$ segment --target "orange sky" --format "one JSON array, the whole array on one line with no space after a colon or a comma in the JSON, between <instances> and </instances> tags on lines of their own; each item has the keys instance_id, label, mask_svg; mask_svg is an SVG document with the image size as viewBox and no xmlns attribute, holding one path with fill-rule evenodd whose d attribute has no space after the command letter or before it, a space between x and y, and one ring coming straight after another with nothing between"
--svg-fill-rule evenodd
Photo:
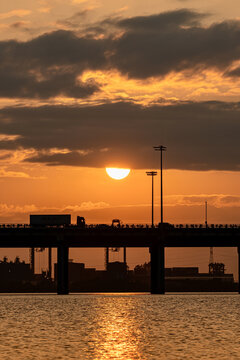
<instances>
[{"instance_id":1,"label":"orange sky","mask_svg":"<svg viewBox=\"0 0 240 360\"><path fill-rule=\"evenodd\" d=\"M30 213L71 213L73 223L78 215L85 216L87 223L111 223L112 218L119 218L125 223L151 223L151 183L144 171L159 168L159 158L151 146L161 144L168 146L164 156L164 220L173 223L204 223L204 202L208 201L208 223L240 223L239 127L240 43L240 10L238 0L225 1L221 0L204 1L192 0L184 1L135 0L114 2L106 0L41 0L35 1L13 1L0 4L0 142L0 223L28 223ZM109 178L104 170L106 166L131 167L131 174L119 182ZM230 271L235 271L235 255L215 250L219 260L224 261ZM155 220L159 222L159 175L155 180ZM130 256L132 264L143 262L148 256L140 250ZM198 264L205 269L208 259L208 251L201 250ZM87 261L90 266L98 265L97 251L93 263L88 258L86 250L84 256L74 255L80 261ZM169 264L175 264L175 252L171 250ZM192 265L187 255L183 253L181 259Z\"/></svg>"}]
</instances>

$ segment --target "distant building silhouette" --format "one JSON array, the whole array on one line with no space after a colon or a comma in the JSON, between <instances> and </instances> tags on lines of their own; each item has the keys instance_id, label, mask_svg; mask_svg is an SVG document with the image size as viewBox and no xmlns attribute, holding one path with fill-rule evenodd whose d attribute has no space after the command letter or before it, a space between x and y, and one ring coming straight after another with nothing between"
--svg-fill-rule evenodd
<instances>
[{"instance_id":1,"label":"distant building silhouette","mask_svg":"<svg viewBox=\"0 0 240 360\"><path fill-rule=\"evenodd\" d=\"M29 281L33 279L33 274L30 268L30 264L25 263L24 261L20 261L19 257L16 257L14 262L12 261L8 262L8 261L7 257L4 257L2 262L0 259L0 283L13 282L24 282Z\"/></svg>"},{"instance_id":2,"label":"distant building silhouette","mask_svg":"<svg viewBox=\"0 0 240 360\"><path fill-rule=\"evenodd\" d=\"M165 273L166 291L237 291L237 287L234 281L233 274L225 274L225 268L224 264L210 264L209 269L209 273L199 273L199 267L179 267L165 268ZM150 279L151 263L146 263L142 265L137 265L134 270L134 278L136 282L142 289L149 288L150 284Z\"/></svg>"},{"instance_id":3,"label":"distant building silhouette","mask_svg":"<svg viewBox=\"0 0 240 360\"><path fill-rule=\"evenodd\" d=\"M71 260L68 264L69 272L69 285L70 291L79 292L113 292L136 291L150 291L150 283L151 263L146 263L142 265L137 265L133 270L129 270L126 262L108 262L106 270L97 270L94 268L86 268L84 263L78 263ZM209 267L209 273L199 273L199 267L179 267L165 268L166 291L236 291L238 286L234 282L233 274L225 274L225 269L224 264L216 264ZM28 264L16 257L15 261L10 261L5 257L0 262L0 292L55 292L57 281L57 264L54 264L54 282L48 277L48 273L43 271L42 274L34 274L29 264Z\"/></svg>"}]
</instances>

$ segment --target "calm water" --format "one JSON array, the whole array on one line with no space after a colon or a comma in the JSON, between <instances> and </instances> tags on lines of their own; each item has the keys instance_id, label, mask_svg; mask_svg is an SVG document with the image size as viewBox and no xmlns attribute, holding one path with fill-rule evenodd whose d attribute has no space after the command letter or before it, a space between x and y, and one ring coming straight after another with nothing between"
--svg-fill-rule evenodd
<instances>
[{"instance_id":1,"label":"calm water","mask_svg":"<svg viewBox=\"0 0 240 360\"><path fill-rule=\"evenodd\" d=\"M81 294L65 296L49 295L0 295L0 359L48 359L95 359L99 360L108 359L147 359L240 359L240 296L233 294L210 295L198 294L151 295L147 294Z\"/></svg>"}]
</instances>

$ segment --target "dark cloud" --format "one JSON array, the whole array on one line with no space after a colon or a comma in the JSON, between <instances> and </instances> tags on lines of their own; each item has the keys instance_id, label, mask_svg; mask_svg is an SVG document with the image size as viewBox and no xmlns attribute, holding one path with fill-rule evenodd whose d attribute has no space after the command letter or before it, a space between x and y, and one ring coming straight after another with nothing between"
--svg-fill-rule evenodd
<instances>
[{"instance_id":1,"label":"dark cloud","mask_svg":"<svg viewBox=\"0 0 240 360\"><path fill-rule=\"evenodd\" d=\"M109 165L119 165L137 168L152 168L158 166L158 154L153 152L152 145L164 144L168 147L165 164L167 168L205 170L215 169L222 170L240 170L240 153L239 140L240 124L239 120L240 112L240 103L207 102L197 103L188 102L170 105L152 106L146 108L128 103L104 104L105 105L79 107L49 106L34 108L5 108L0 111L0 126L2 134L15 135L21 135L14 141L0 142L0 148L7 149L36 148L36 155L31 157L26 161L44 163L50 165L62 165L102 167ZM69 149L69 152L59 153L51 152L51 148L64 149Z\"/></svg>"},{"instance_id":2,"label":"dark cloud","mask_svg":"<svg viewBox=\"0 0 240 360\"><path fill-rule=\"evenodd\" d=\"M23 73L19 71L15 74L7 65L0 74L0 96L5 97L34 98L50 98L54 96L61 95L78 98L83 98L93 94L94 92L98 90L98 86L96 83L88 84L77 81L76 76L77 74L72 70L67 70L63 71L58 69L50 71L45 71L44 78L39 81L36 78L37 76L30 73Z\"/></svg>"},{"instance_id":3,"label":"dark cloud","mask_svg":"<svg viewBox=\"0 0 240 360\"><path fill-rule=\"evenodd\" d=\"M19 21L15 22L11 24L10 23L10 28L17 29L22 29L26 30L27 27L26 26L28 23L25 21Z\"/></svg>"},{"instance_id":4,"label":"dark cloud","mask_svg":"<svg viewBox=\"0 0 240 360\"><path fill-rule=\"evenodd\" d=\"M57 31L43 35L30 41L23 43L15 41L6 41L0 42L0 51L1 55L0 62L0 97L7 97L42 98L48 98L60 95L79 98L88 96L98 90L98 85L93 83L82 83L77 79L85 69L99 69L103 67L105 63L104 50L103 42L92 39L77 38L72 32L64 31Z\"/></svg>"},{"instance_id":5,"label":"dark cloud","mask_svg":"<svg viewBox=\"0 0 240 360\"><path fill-rule=\"evenodd\" d=\"M86 19L89 13L90 11L91 13L91 9L85 9L83 10L78 12L73 15L72 16L62 20L58 20L57 23L59 25L69 29L73 29L77 28L78 29L82 26L82 22Z\"/></svg>"},{"instance_id":6,"label":"dark cloud","mask_svg":"<svg viewBox=\"0 0 240 360\"><path fill-rule=\"evenodd\" d=\"M207 15L185 9L181 9L179 10L166 12L158 14L151 15L145 16L140 16L121 20L117 20L117 25L122 28L127 29L134 32L138 32L139 31L141 35L144 31L149 32L157 32L161 31L177 29L183 26L195 26L200 25L200 21Z\"/></svg>"},{"instance_id":7,"label":"dark cloud","mask_svg":"<svg viewBox=\"0 0 240 360\"><path fill-rule=\"evenodd\" d=\"M202 16L200 14L186 10L180 10L162 14L142 17L129 18L130 19L118 21L117 25L125 30L124 35L114 42L114 47L115 51L111 59L113 66L117 68L123 73L127 74L131 77L142 78L146 78L152 76L163 76L171 72L179 72L187 70L198 71L209 68L214 68L223 71L236 60L240 58L240 21L228 21L216 24L209 27L204 27L198 24Z\"/></svg>"},{"instance_id":8,"label":"dark cloud","mask_svg":"<svg viewBox=\"0 0 240 360\"><path fill-rule=\"evenodd\" d=\"M206 16L190 10L180 10L153 15L125 19L115 18L109 18L82 31L80 35L73 32L61 30L45 34L26 42L13 41L0 41L0 97L49 98L61 95L79 98L86 97L99 90L98 84L87 84L79 82L79 77L87 70L117 69L122 73L132 77L143 79L154 76L164 76L172 72L198 72L204 69L216 69L227 73L234 61L240 60L240 21L226 21L206 27L201 25L201 20ZM72 20L76 21L85 14L79 13ZM238 70L229 73L230 76L237 76ZM103 39L98 35L104 35Z\"/></svg>"},{"instance_id":9,"label":"dark cloud","mask_svg":"<svg viewBox=\"0 0 240 360\"><path fill-rule=\"evenodd\" d=\"M225 74L225 76L234 77L238 78L239 76L240 78L240 67L238 67L232 70L227 71Z\"/></svg>"}]
</instances>

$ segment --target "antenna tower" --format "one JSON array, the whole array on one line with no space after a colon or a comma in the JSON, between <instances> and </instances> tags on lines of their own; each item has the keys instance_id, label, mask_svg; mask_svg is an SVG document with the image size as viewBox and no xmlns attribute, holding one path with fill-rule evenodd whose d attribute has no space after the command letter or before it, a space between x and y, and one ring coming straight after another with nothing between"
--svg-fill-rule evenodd
<instances>
[{"instance_id":1,"label":"antenna tower","mask_svg":"<svg viewBox=\"0 0 240 360\"><path fill-rule=\"evenodd\" d=\"M214 262L213 251L213 247L210 247L209 263L209 264L213 264ZM208 211L207 206L207 201L205 201L205 226L207 229L208 225L208 223L207 214L208 216L207 209Z\"/></svg>"}]
</instances>

